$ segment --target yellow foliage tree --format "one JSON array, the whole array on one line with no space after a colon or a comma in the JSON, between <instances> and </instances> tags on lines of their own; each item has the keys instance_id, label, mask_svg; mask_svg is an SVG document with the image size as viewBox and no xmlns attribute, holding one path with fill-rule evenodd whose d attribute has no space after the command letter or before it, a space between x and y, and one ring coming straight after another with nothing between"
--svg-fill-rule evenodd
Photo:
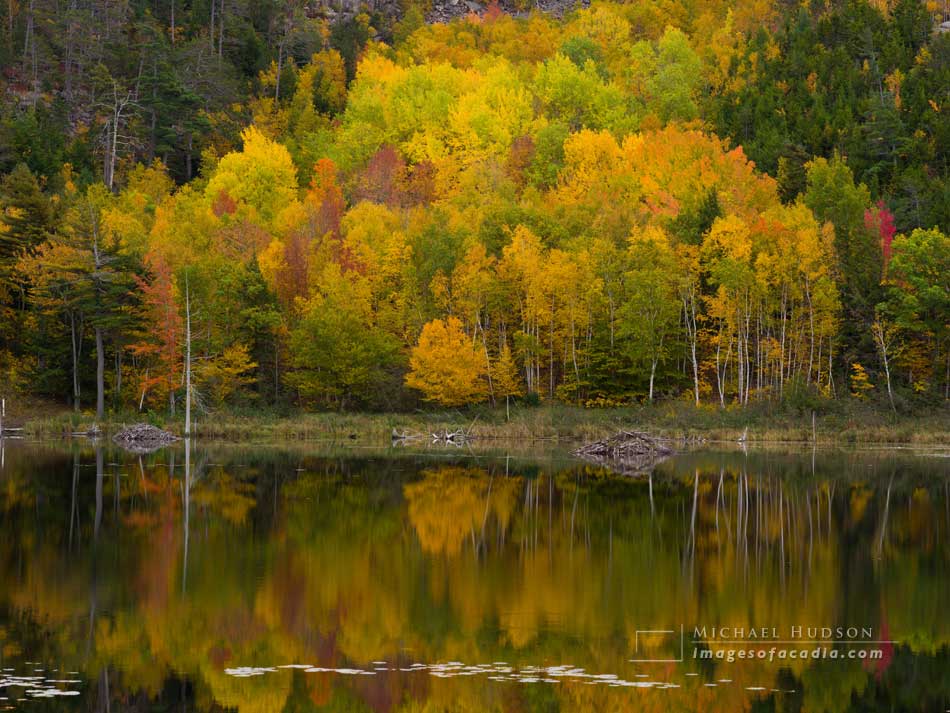
<instances>
[{"instance_id":1,"label":"yellow foliage tree","mask_svg":"<svg viewBox=\"0 0 950 713\"><path fill-rule=\"evenodd\" d=\"M509 401L511 396L518 396L524 393L522 383L510 348L506 342L493 366L492 377L496 395L505 397L506 420L510 420L510 414Z\"/></svg>"},{"instance_id":2,"label":"yellow foliage tree","mask_svg":"<svg viewBox=\"0 0 950 713\"><path fill-rule=\"evenodd\" d=\"M426 399L447 406L457 406L483 401L488 395L486 366L483 358L478 354L471 340L462 329L462 324L456 317L450 317L446 320L436 319L426 324L423 328L417 345L413 348L410 360L411 371L406 377L407 386L421 391Z\"/></svg>"},{"instance_id":3,"label":"yellow foliage tree","mask_svg":"<svg viewBox=\"0 0 950 713\"><path fill-rule=\"evenodd\" d=\"M221 159L205 190L206 197L213 205L216 215L232 214L242 207L250 213L249 218L269 226L278 215L297 199L297 173L289 153L284 146L269 139L252 125L242 132L243 151L230 153Z\"/></svg>"},{"instance_id":4,"label":"yellow foliage tree","mask_svg":"<svg viewBox=\"0 0 950 713\"><path fill-rule=\"evenodd\" d=\"M852 370L850 379L851 383L851 390L854 397L862 400L866 399L869 391L873 390L874 386L871 382L864 367L859 363L856 362L852 364Z\"/></svg>"},{"instance_id":5,"label":"yellow foliage tree","mask_svg":"<svg viewBox=\"0 0 950 713\"><path fill-rule=\"evenodd\" d=\"M200 386L207 388L212 401L219 406L253 382L253 371L257 368L258 364L252 360L248 347L243 344L238 343L226 348L223 353L215 358L200 363L197 369L197 380Z\"/></svg>"}]
</instances>

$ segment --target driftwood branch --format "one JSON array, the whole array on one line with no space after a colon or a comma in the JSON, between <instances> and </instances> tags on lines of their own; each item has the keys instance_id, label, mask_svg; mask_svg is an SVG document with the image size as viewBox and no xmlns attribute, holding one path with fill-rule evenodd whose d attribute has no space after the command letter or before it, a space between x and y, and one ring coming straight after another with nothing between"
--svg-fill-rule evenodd
<instances>
[{"instance_id":1,"label":"driftwood branch","mask_svg":"<svg viewBox=\"0 0 950 713\"><path fill-rule=\"evenodd\" d=\"M445 429L425 434L393 428L392 433L392 441L394 445L403 446L430 439L432 444L461 446L474 438L470 429L461 429L451 430Z\"/></svg>"}]
</instances>

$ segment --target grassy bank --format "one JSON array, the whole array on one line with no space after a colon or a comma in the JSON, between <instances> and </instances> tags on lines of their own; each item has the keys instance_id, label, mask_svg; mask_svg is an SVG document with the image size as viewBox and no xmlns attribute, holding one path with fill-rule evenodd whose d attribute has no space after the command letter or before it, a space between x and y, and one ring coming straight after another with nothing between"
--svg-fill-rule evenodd
<instances>
[{"instance_id":1,"label":"grassy bank","mask_svg":"<svg viewBox=\"0 0 950 713\"><path fill-rule=\"evenodd\" d=\"M812 442L815 436L819 444L863 444L950 445L950 410L943 406L924 414L897 415L854 401L836 403L815 415L813 431L812 413L757 406L721 409L712 406L697 408L681 401L657 405L606 409L589 409L560 405L512 408L510 421L506 419L504 408L481 407L462 410L421 412L408 414L324 413L277 414L229 412L202 415L195 424L198 438L234 441L350 440L375 443L388 442L394 429L424 434L445 430L464 429L477 439L521 442L546 441L569 442L590 440L609 435L620 429L638 429L669 438L704 438L709 441L735 441L744 435L749 442ZM38 408L31 413L26 406L9 421L23 427L25 435L37 438L57 438L88 431L96 420L91 415ZM180 435L183 422L152 415L148 420L137 414L127 414L98 425L108 435L125 424L145 419Z\"/></svg>"}]
</instances>

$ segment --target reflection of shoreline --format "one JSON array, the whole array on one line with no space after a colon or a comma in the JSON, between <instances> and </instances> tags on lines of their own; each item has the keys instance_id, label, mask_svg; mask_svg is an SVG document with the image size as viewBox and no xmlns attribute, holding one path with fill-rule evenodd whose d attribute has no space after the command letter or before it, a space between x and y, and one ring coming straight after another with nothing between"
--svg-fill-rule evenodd
<instances>
[{"instance_id":1,"label":"reflection of shoreline","mask_svg":"<svg viewBox=\"0 0 950 713\"><path fill-rule=\"evenodd\" d=\"M639 627L674 621L732 624L727 634L767 622L781 641L797 625L805 636L815 623L874 621L878 639L900 631L897 672L919 663L927 671L947 670L949 633L942 607L947 584L945 521L950 523L948 490L930 462L862 459L822 454L797 458L773 453L696 452L669 460L648 478L630 479L540 454L537 459L361 453L356 457L199 446L189 480L180 448L140 459L106 456L98 469L92 452L50 453L17 448L0 479L0 512L10 537L0 538L0 574L9 584L0 595L0 630L11 612L42 623L57 654L89 650L87 695L96 696L95 677L107 670L110 690L157 693L176 671L204 696L247 712L280 710L294 696L325 700L345 694L366 701L380 701L394 690L417 699L435 697L431 710L455 710L449 703L471 697L470 710L489 710L486 679L506 672L394 671L345 675L375 658L408 649L416 661L512 662L523 678L502 684L509 691L530 691L531 665L546 669L564 662L632 684L674 680L684 691L661 694L687 711L698 689L719 681L719 660L692 662L701 674L688 697L686 680L629 661ZM787 680L777 680L777 666L749 662L728 671L735 684L719 686L716 711L748 710L744 690L806 689L824 675L820 660L789 660ZM591 685L579 678L540 688L573 711L599 710L613 684ZM226 668L297 661L337 671L237 679L224 673ZM0 634L33 650L32 623ZM857 661L847 683L862 691L877 669L864 672ZM89 626L90 572L96 561L95 625ZM872 556L872 546L886 559L886 573Z\"/></svg>"}]
</instances>

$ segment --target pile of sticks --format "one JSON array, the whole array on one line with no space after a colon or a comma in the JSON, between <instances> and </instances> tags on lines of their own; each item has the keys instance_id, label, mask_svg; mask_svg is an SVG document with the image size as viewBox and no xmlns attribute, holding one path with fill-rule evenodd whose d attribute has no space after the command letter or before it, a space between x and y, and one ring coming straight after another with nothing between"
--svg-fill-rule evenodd
<instances>
[{"instance_id":1,"label":"pile of sticks","mask_svg":"<svg viewBox=\"0 0 950 713\"><path fill-rule=\"evenodd\" d=\"M573 455L597 464L603 465L623 474L634 475L650 470L656 463L675 453L670 447L656 438L646 433L637 431L621 431L613 436L587 444L573 451Z\"/></svg>"},{"instance_id":2,"label":"pile of sticks","mask_svg":"<svg viewBox=\"0 0 950 713\"><path fill-rule=\"evenodd\" d=\"M113 436L113 441L127 450L138 453L147 453L180 440L177 436L149 424L139 423L127 427Z\"/></svg>"}]
</instances>

